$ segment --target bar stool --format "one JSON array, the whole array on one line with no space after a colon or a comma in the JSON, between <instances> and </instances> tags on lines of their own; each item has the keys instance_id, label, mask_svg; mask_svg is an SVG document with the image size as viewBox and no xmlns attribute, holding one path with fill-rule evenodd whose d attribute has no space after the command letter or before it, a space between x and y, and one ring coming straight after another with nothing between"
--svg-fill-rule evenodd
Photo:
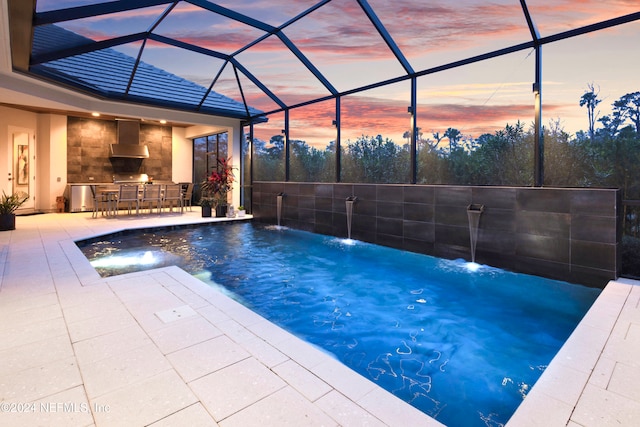
<instances>
[{"instance_id":1,"label":"bar stool","mask_svg":"<svg viewBox=\"0 0 640 427\"><path fill-rule=\"evenodd\" d=\"M171 212L173 210L173 206L175 201L176 209L179 205L181 214L183 211L183 201L182 186L179 184L167 184L164 189L163 200L163 206L166 201Z\"/></svg>"},{"instance_id":2,"label":"bar stool","mask_svg":"<svg viewBox=\"0 0 640 427\"><path fill-rule=\"evenodd\" d=\"M143 195L140 203L144 206L145 201L149 203L149 213L152 213L153 208L151 204L155 201L158 213L161 213L162 196L161 195L162 185L146 184L143 187Z\"/></svg>"},{"instance_id":3,"label":"bar stool","mask_svg":"<svg viewBox=\"0 0 640 427\"><path fill-rule=\"evenodd\" d=\"M99 214L104 215L106 214L107 206L107 199L106 195L104 191L106 187L92 187L93 199L93 207L92 218L98 218Z\"/></svg>"},{"instance_id":4,"label":"bar stool","mask_svg":"<svg viewBox=\"0 0 640 427\"><path fill-rule=\"evenodd\" d=\"M183 207L187 207L188 205L190 212L192 209L192 200L194 185L193 183L180 183L180 184L182 188L183 202Z\"/></svg>"},{"instance_id":5,"label":"bar stool","mask_svg":"<svg viewBox=\"0 0 640 427\"><path fill-rule=\"evenodd\" d=\"M126 203L128 208L128 214L130 215L132 210L132 206L135 202L136 214L137 216L139 213L140 202L139 189L138 185L125 184L121 184L119 190L118 197L116 203Z\"/></svg>"}]
</instances>

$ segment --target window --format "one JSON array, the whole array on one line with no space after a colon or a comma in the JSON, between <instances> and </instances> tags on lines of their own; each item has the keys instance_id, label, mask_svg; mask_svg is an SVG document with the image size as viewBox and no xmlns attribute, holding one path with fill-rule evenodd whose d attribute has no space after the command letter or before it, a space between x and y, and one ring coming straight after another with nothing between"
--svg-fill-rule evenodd
<instances>
[{"instance_id":1,"label":"window","mask_svg":"<svg viewBox=\"0 0 640 427\"><path fill-rule=\"evenodd\" d=\"M208 177L211 172L216 166L217 162L217 158L228 158L228 132L211 135L193 139L193 151L194 155L193 164L193 176L195 200L199 200L200 196L200 191L199 184Z\"/></svg>"}]
</instances>

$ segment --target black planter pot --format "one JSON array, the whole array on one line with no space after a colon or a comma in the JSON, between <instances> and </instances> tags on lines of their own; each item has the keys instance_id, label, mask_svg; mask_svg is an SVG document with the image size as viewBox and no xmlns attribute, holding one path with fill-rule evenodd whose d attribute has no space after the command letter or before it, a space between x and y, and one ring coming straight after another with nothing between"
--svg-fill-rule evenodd
<instances>
[{"instance_id":1,"label":"black planter pot","mask_svg":"<svg viewBox=\"0 0 640 427\"><path fill-rule=\"evenodd\" d=\"M228 206L226 205L220 205L216 207L216 216L219 217L224 218L226 215Z\"/></svg>"},{"instance_id":2,"label":"black planter pot","mask_svg":"<svg viewBox=\"0 0 640 427\"><path fill-rule=\"evenodd\" d=\"M15 214L11 213L7 214L0 214L0 231L13 230L15 229Z\"/></svg>"},{"instance_id":3,"label":"black planter pot","mask_svg":"<svg viewBox=\"0 0 640 427\"><path fill-rule=\"evenodd\" d=\"M212 207L210 206L202 206L202 217L211 217L212 215Z\"/></svg>"}]
</instances>

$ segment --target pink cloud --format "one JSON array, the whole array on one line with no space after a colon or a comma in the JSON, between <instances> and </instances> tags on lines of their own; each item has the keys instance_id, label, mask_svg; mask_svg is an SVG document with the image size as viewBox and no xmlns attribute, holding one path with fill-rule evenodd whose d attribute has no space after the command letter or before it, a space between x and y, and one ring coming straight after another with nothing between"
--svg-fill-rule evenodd
<instances>
[{"instance_id":1,"label":"pink cloud","mask_svg":"<svg viewBox=\"0 0 640 427\"><path fill-rule=\"evenodd\" d=\"M425 138L432 138L431 133L437 132L443 133L449 126L458 129L465 135L475 138L484 133L493 134L496 130L503 129L506 124L515 124L519 119L527 128L534 120L534 104L475 105L436 104L418 105L418 125ZM402 137L405 132L410 130L410 117L407 112L407 102L352 96L341 105L342 115L342 141L353 140L362 135L373 136L380 134L400 145L409 142ZM294 110L290 112L290 138L303 140L319 149L324 149L329 142L335 139L336 131L331 122L334 118L334 101L312 104L298 111ZM284 126L281 115L277 115L274 122L260 127L259 137L268 141L272 135L278 135ZM545 104L544 109L546 119L553 117L556 111L560 111L567 106L552 104Z\"/></svg>"},{"instance_id":2,"label":"pink cloud","mask_svg":"<svg viewBox=\"0 0 640 427\"><path fill-rule=\"evenodd\" d=\"M483 3L467 6L466 2L426 4L420 1L396 0L392 2L372 0L370 4L399 45L411 50L408 55L416 55L420 51L451 48L451 42L476 43L478 38L509 40L510 35L528 31L519 2L505 4ZM350 57L355 60L365 57L374 59L388 56L379 49L379 36L356 2L334 2L323 6L283 31L293 37L303 51L330 54L345 60ZM261 32L249 27L187 3L182 3L174 8L165 22L171 22L172 18L182 25L190 21L183 16L193 15L192 22L197 31L182 27L163 29L163 34L201 46L227 52L261 36ZM607 2L592 0L550 1L529 5L533 18L541 25L564 22L566 26L578 26L637 11L637 0L623 0ZM144 27L132 29L142 19L150 22L167 8L162 5L113 14L98 16L67 24L83 34L98 41L123 33L142 31ZM270 1L268 7L261 8L253 2L242 1L222 3L227 7L267 21L280 20L272 25L280 25L315 2L300 4L292 10L291 1ZM101 30L88 28L87 22L120 21L118 25L112 25ZM52 9L66 3L38 1L39 10ZM268 44L259 44L253 49L271 51L276 47ZM204 25L206 14L223 25ZM336 55L341 52L348 55Z\"/></svg>"}]
</instances>

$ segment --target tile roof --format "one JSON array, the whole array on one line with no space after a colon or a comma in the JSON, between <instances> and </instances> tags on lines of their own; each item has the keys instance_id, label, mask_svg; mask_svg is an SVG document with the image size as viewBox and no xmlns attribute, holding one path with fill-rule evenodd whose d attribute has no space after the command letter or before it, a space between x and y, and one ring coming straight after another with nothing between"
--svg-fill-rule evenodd
<instances>
[{"instance_id":1,"label":"tile roof","mask_svg":"<svg viewBox=\"0 0 640 427\"><path fill-rule=\"evenodd\" d=\"M136 59L110 48L106 48L86 53L82 53L31 66L31 71L44 77L60 80L73 87L99 96L133 102L159 104L166 107L236 118L247 118L247 110L244 104L212 91L207 96L207 88L141 61L135 71L135 75L128 91L129 80L136 65ZM96 42L55 25L45 25L34 27L33 55L64 49L71 49ZM248 107L250 115L261 114L259 110Z\"/></svg>"}]
</instances>

